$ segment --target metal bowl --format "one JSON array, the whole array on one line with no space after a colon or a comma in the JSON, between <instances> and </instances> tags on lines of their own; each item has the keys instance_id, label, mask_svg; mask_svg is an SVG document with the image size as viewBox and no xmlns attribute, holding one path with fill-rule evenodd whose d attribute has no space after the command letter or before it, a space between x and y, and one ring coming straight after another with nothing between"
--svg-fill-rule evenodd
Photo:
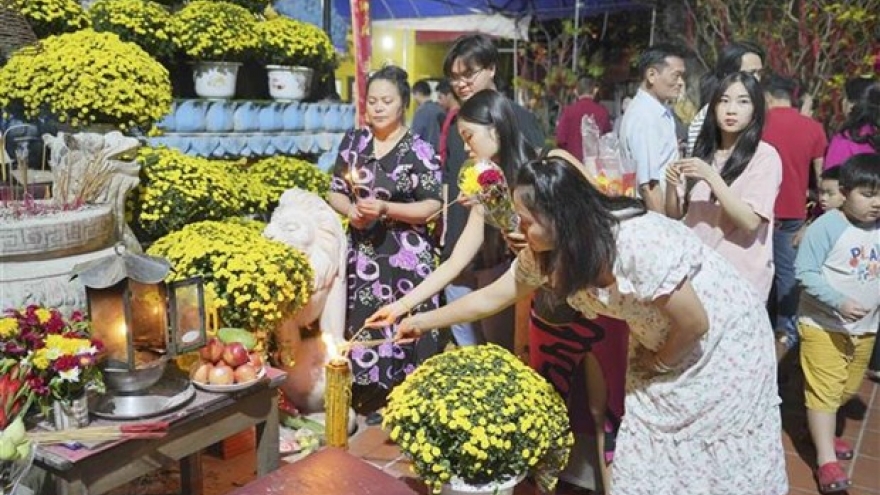
<instances>
[{"instance_id":1,"label":"metal bowl","mask_svg":"<svg viewBox=\"0 0 880 495\"><path fill-rule=\"evenodd\" d=\"M108 388L116 391L125 392L137 392L148 388L160 380L164 373L168 360L167 358L159 358L134 370L129 370L111 361L103 370L104 381Z\"/></svg>"}]
</instances>

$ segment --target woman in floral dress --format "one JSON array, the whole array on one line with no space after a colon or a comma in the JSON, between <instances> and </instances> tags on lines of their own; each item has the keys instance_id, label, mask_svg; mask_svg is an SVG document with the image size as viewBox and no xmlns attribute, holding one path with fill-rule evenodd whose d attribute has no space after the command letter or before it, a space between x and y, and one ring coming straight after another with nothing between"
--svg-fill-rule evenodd
<instances>
[{"instance_id":1,"label":"woman in floral dress","mask_svg":"<svg viewBox=\"0 0 880 495\"><path fill-rule=\"evenodd\" d=\"M370 127L349 132L341 143L331 185L330 203L335 210L349 219L348 298L346 337L361 341L393 338L393 327L361 330L365 319L377 309L402 297L431 273L435 265L432 239L426 228L426 219L443 205L440 200L441 180L439 162L431 146L410 132L403 122L404 111L409 105L410 92L406 72L396 66L386 66L368 80L367 115ZM350 354L354 374L353 405L359 413L370 413L383 406L388 390L401 381L422 361L439 351L436 333L415 344L401 345L390 343L372 347L353 348ZM438 301L436 297L419 304L419 309L436 308Z\"/></svg>"},{"instance_id":2,"label":"woman in floral dress","mask_svg":"<svg viewBox=\"0 0 880 495\"><path fill-rule=\"evenodd\" d=\"M513 268L496 283L440 309L412 316L399 323L398 339L418 338L425 329L444 327L455 322L481 318L511 304L545 285L590 319L600 315L626 320L632 334L624 417L618 435L609 493L616 495L668 495L691 494L736 495L783 495L788 491L781 434L774 345L763 303L735 268L681 223L646 210L640 201L624 197L610 198L599 193L573 165L556 157L529 162L519 171L514 199L528 247L520 252Z\"/></svg>"}]
</instances>

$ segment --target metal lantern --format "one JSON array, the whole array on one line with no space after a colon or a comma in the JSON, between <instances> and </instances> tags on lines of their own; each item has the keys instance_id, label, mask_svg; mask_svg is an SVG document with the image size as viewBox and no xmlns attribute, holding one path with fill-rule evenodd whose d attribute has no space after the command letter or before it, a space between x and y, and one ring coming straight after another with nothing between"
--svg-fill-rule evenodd
<instances>
[{"instance_id":1,"label":"metal lantern","mask_svg":"<svg viewBox=\"0 0 880 495\"><path fill-rule=\"evenodd\" d=\"M93 335L104 343L108 368L132 371L145 367L158 360L164 361L178 355L203 347L207 341L205 319L204 295L201 277L166 284L164 280L172 268L166 259L128 252L121 244L116 247L114 255L78 265L73 269L73 274L85 287Z\"/></svg>"}]
</instances>

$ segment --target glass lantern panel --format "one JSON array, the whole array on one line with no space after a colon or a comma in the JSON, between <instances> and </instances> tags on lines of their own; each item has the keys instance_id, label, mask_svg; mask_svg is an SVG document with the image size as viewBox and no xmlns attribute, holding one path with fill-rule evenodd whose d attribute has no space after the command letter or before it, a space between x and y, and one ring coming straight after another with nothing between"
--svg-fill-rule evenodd
<instances>
[{"instance_id":1,"label":"glass lantern panel","mask_svg":"<svg viewBox=\"0 0 880 495\"><path fill-rule=\"evenodd\" d=\"M204 346L207 342L206 331L203 284L201 278L196 277L176 282L170 284L170 295L172 323L172 354L179 355L196 350Z\"/></svg>"},{"instance_id":2,"label":"glass lantern panel","mask_svg":"<svg viewBox=\"0 0 880 495\"><path fill-rule=\"evenodd\" d=\"M129 319L135 353L135 363L137 367L147 364L167 353L167 294L165 284L143 284L129 279L130 298L129 303Z\"/></svg>"},{"instance_id":3,"label":"glass lantern panel","mask_svg":"<svg viewBox=\"0 0 880 495\"><path fill-rule=\"evenodd\" d=\"M103 289L87 288L87 296L93 337L99 339L104 345L109 367L120 369L129 368L129 334L125 319L124 300L125 286L124 282L111 287Z\"/></svg>"}]
</instances>

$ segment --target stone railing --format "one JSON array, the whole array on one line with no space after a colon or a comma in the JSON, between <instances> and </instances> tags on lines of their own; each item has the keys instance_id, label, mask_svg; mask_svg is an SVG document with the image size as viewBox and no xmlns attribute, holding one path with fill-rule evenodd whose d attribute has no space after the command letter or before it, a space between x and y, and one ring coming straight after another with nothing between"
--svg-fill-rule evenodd
<instances>
[{"instance_id":1,"label":"stone railing","mask_svg":"<svg viewBox=\"0 0 880 495\"><path fill-rule=\"evenodd\" d=\"M340 103L311 103L231 100L217 101L192 99L175 101L171 113L157 125L164 132L161 136L149 138L148 142L153 146L162 145L179 149L189 154L205 157L226 158L311 154L319 156L318 167L324 170L329 169L335 161L336 151L345 131L353 127L355 110L353 105Z\"/></svg>"}]
</instances>

